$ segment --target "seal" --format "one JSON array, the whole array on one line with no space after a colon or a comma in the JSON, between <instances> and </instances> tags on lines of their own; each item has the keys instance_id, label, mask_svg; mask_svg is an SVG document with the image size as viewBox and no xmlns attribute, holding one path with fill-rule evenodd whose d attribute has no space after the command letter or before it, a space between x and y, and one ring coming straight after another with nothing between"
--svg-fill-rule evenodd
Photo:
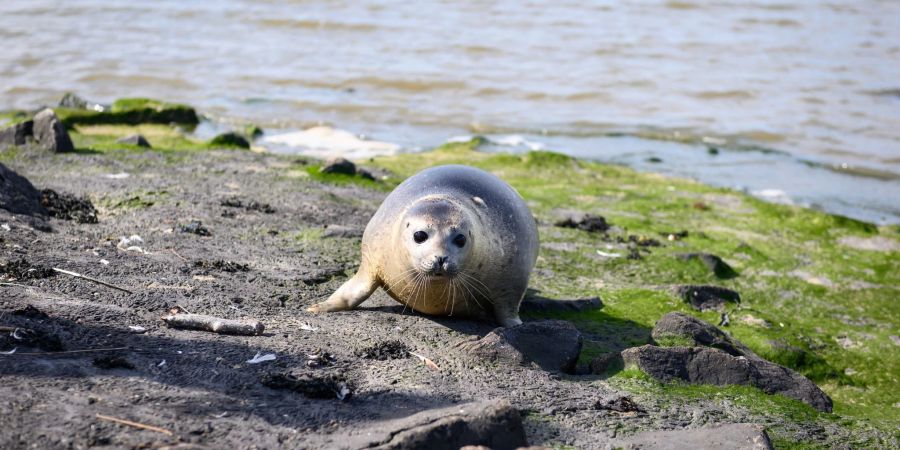
<instances>
[{"instance_id":1,"label":"seal","mask_svg":"<svg viewBox=\"0 0 900 450\"><path fill-rule=\"evenodd\" d=\"M325 301L309 307L310 312L332 312L356 308L380 286L395 300L423 314L493 319L503 326L520 325L518 310L537 256L539 244L536 223L526 203L511 186L489 172L463 165L446 165L426 169L407 179L388 195L368 223L362 238L360 267L357 272Z\"/></svg>"}]
</instances>

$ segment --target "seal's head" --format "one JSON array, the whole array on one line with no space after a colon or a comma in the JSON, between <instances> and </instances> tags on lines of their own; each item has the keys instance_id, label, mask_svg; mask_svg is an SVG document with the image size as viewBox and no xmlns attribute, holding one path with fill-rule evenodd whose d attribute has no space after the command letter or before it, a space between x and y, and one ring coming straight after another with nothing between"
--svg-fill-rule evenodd
<instances>
[{"instance_id":1,"label":"seal's head","mask_svg":"<svg viewBox=\"0 0 900 450\"><path fill-rule=\"evenodd\" d=\"M445 199L426 198L417 202L408 209L402 223L402 241L409 255L411 267L422 275L434 278L452 279L463 269L467 257L470 253L473 243L470 222L465 213L459 206Z\"/></svg>"}]
</instances>

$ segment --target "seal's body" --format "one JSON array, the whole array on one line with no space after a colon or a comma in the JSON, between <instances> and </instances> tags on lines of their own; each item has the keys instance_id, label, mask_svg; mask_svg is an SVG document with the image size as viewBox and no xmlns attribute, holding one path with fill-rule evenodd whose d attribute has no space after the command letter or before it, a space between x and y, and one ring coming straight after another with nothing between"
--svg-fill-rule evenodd
<instances>
[{"instance_id":1,"label":"seal's body","mask_svg":"<svg viewBox=\"0 0 900 450\"><path fill-rule=\"evenodd\" d=\"M387 197L367 225L362 240L362 260L358 272L325 301L308 308L315 313L353 309L367 299L377 287L382 287L393 298L417 311L428 314L473 317L493 317L503 326L519 324L518 310L537 256L539 242L535 221L523 199L507 184L495 176L479 169L458 165L446 165L424 170L404 181Z\"/></svg>"}]
</instances>

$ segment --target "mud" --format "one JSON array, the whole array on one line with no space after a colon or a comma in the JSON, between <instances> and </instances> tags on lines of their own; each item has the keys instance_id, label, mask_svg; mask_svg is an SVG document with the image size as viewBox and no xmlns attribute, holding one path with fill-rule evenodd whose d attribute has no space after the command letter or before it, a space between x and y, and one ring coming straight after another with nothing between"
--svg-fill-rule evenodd
<instances>
[{"instance_id":1,"label":"mud","mask_svg":"<svg viewBox=\"0 0 900 450\"><path fill-rule=\"evenodd\" d=\"M551 373L530 365L499 365L476 358L463 348L497 328L493 323L418 315L378 291L359 310L315 316L304 309L330 296L356 269L360 258L358 237L319 238L327 224L362 230L386 193L350 184L333 185L285 175L305 170L289 158L248 152L214 151L171 156L150 151L117 154L70 153L47 156L19 155L7 164L40 188L69 193L105 205L149 191L169 193L146 207L100 209L97 224L51 218L52 233L33 228L29 218L0 209L0 222L10 227L1 231L0 264L23 260L36 267L60 267L128 288L133 295L73 277L30 278L0 285L0 326L33 330L58 338L66 353L44 354L7 341L3 350L20 347L16 353L0 355L0 405L14 414L0 414L0 448L151 448L189 444L213 448L346 448L345 438L420 413L480 400L506 400L521 413L528 444L600 449L621 433L764 420L761 416L730 403L705 400L675 403L640 394L633 397L647 414L610 413L595 408L596 401L624 394L598 376ZM235 336L169 328L160 319L176 305L188 312L230 319L263 321L266 332L258 336ZM274 212L251 209L223 218L221 199L233 197L271 204ZM649 333L636 325L611 333L591 333L589 338L600 345L621 350L624 333ZM434 368L415 358L382 359L359 356L358 349L375 348L374 355L398 355L403 347L434 362ZM97 413L171 430L169 435L96 419ZM206 238L180 231L188 219L212 231ZM122 237L140 235L139 249L116 247ZM275 360L249 364L256 354L275 354ZM11 314L30 305L47 315ZM252 268L230 272L228 260ZM126 178L103 175L129 173ZM529 321L543 320L537 312Z\"/></svg>"}]
</instances>

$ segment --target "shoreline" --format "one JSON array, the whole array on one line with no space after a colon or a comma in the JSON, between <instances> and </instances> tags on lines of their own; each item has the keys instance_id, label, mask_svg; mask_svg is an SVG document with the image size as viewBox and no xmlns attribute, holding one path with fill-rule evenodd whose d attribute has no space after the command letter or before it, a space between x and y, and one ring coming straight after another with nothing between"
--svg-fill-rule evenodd
<instances>
[{"instance_id":1,"label":"shoreline","mask_svg":"<svg viewBox=\"0 0 900 450\"><path fill-rule=\"evenodd\" d=\"M60 267L116 283L135 292L128 294L61 276L16 280L2 286L1 324L33 329L59 337L68 350L125 346L130 350L120 354L132 367L98 368L95 354L59 358L0 355L20 363L0 365L6 383L0 390L21 413L0 419L12 447L20 443L130 446L182 442L204 445L328 446L371 425L481 398L506 399L521 416L525 435L532 445L594 447L660 429L708 430L724 423L761 423L778 448L808 445L897 445L896 373L898 268L900 226L879 226L797 207L767 203L735 191L541 151L518 154L477 152L479 140L448 144L429 152L380 157L360 162L377 177L319 173L320 161L304 157L250 152L231 145L190 142L167 124L71 125L76 152L0 151L0 161L38 187L88 198L97 208L98 224L47 218L48 233L29 217L0 210L3 267L23 259L39 267ZM357 311L317 316L303 310L339 286L358 263L358 234L385 194L402 179L429 165L462 162L484 168L509 181L527 201L539 224L542 247L531 285L537 295L556 300L600 297L603 307L584 311L528 312L527 323L561 319L573 324L584 339L575 373L551 373L532 366L480 359L456 346L491 333L492 324L410 314L381 293ZM656 322L669 312L681 312L716 326L726 313L730 323L718 326L761 357L804 375L834 400L834 413L819 412L798 401L750 387L660 382L640 368L607 366L600 370L595 361L652 343L669 350L686 344L651 338ZM262 320L268 332L262 336L234 337L166 328L158 318L177 305L193 313ZM321 380L341 374L354 393L346 402L273 389L260 383L261 377L288 371ZM740 292L740 301L701 311L672 290L685 285L713 285ZM414 358L372 359L359 351L397 339L441 368L438 372ZM95 422L95 413L173 429L177 439ZM560 216L574 213L601 216L612 227L602 232L558 226ZM677 256L692 253L716 254L734 273L711 271L701 261ZM623 411L595 406L625 396L640 408ZM154 149L114 141L137 131L145 136ZM273 362L250 363L256 353L277 355ZM48 317L17 314L30 304ZM326 237L337 225L353 232ZM209 236L183 231L203 227ZM142 240L118 245L136 234Z\"/></svg>"},{"instance_id":2,"label":"shoreline","mask_svg":"<svg viewBox=\"0 0 900 450\"><path fill-rule=\"evenodd\" d=\"M656 130L610 131L598 134L588 142L543 130L541 134L529 134L527 130L484 130L480 133L457 135L450 134L438 139L434 132L410 129L382 130L381 137L399 134L398 139L377 140L326 124L312 125L306 129L266 128L266 134L244 137L259 150L264 148L275 153L296 154L321 158L340 156L352 159L365 159L380 155L424 151L428 148L409 142L421 138L438 146L465 137L486 138L485 151L519 153L535 150L554 150L588 161L625 166L644 172L691 179L714 186L738 190L775 203L794 204L879 225L900 225L900 212L894 203L876 199L889 198L895 189L900 196L900 175L871 168L826 163L822 160L764 147L741 138L686 134L679 130ZM228 132L245 133L245 127L260 129L253 121L246 118L239 121L198 114L200 121L182 135L186 141L203 142ZM0 112L0 128L15 121L17 115L33 113L23 110ZM87 106L109 109L110 105L101 105L72 96Z\"/></svg>"}]
</instances>

